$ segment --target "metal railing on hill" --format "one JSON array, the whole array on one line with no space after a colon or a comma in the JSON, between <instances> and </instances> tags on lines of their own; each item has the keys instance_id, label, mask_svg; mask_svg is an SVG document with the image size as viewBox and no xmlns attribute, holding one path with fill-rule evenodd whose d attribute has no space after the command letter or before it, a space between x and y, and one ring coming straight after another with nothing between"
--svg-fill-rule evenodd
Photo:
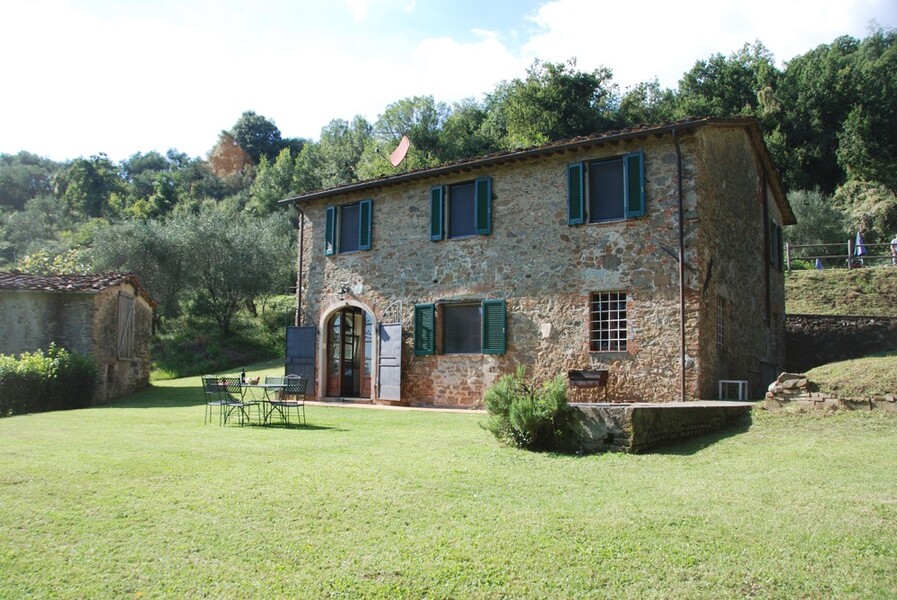
<instances>
[{"instance_id":1,"label":"metal railing on hill","mask_svg":"<svg viewBox=\"0 0 897 600\"><path fill-rule=\"evenodd\" d=\"M897 248L888 243L870 244L863 244L859 253L855 242L851 239L845 243L811 244L802 245L785 243L785 269L791 271L793 261L808 261L817 269L830 268L844 268L851 269L869 266L882 266L886 265L897 266Z\"/></svg>"}]
</instances>

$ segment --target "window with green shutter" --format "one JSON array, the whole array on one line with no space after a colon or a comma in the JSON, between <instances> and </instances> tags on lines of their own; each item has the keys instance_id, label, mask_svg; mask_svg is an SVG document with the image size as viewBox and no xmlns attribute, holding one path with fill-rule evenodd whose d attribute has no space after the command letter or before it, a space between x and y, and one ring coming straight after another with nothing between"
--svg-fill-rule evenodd
<instances>
[{"instance_id":1,"label":"window with green shutter","mask_svg":"<svg viewBox=\"0 0 897 600\"><path fill-rule=\"evenodd\" d=\"M332 255L338 253L346 253L372 249L372 225L373 205L372 200L367 199L356 203L327 207L325 214L325 255Z\"/></svg>"},{"instance_id":2,"label":"window with green shutter","mask_svg":"<svg viewBox=\"0 0 897 600\"><path fill-rule=\"evenodd\" d=\"M494 354L498 355L506 353L506 301L502 299L489 299L480 301L440 301L435 304L431 303L417 304L414 308L414 349L416 355L447 354ZM437 321L441 336L441 341L437 349L436 334Z\"/></svg>"},{"instance_id":3,"label":"window with green shutter","mask_svg":"<svg viewBox=\"0 0 897 600\"><path fill-rule=\"evenodd\" d=\"M430 204L430 236L432 241L470 237L476 235L487 235L491 233L492 223L492 177L483 177L475 180L444 186L437 186L431 189Z\"/></svg>"},{"instance_id":4,"label":"window with green shutter","mask_svg":"<svg viewBox=\"0 0 897 600\"><path fill-rule=\"evenodd\" d=\"M431 355L435 353L435 338L436 308L434 304L419 304L414 306L414 349L415 355Z\"/></svg>"},{"instance_id":5,"label":"window with green shutter","mask_svg":"<svg viewBox=\"0 0 897 600\"><path fill-rule=\"evenodd\" d=\"M646 204L644 180L644 156L642 152L636 152L619 157L590 161L568 165L568 193L567 204L568 224L597 223L644 216L646 212Z\"/></svg>"}]
</instances>

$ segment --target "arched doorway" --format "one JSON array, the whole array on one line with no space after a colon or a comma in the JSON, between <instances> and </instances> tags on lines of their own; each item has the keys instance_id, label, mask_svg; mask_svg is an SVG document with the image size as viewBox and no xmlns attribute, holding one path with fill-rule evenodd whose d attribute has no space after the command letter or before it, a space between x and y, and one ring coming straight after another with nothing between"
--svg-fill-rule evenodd
<instances>
[{"instance_id":1,"label":"arched doorway","mask_svg":"<svg viewBox=\"0 0 897 600\"><path fill-rule=\"evenodd\" d=\"M359 307L347 306L336 310L329 318L326 325L327 337L326 358L326 396L349 398L371 398L371 386L373 366L373 317Z\"/></svg>"}]
</instances>

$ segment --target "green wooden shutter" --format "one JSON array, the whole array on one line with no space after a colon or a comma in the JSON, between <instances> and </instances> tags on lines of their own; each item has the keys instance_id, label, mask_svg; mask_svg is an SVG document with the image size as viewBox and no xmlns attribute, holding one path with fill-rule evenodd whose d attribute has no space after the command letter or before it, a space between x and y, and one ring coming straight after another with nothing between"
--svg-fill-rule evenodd
<instances>
[{"instance_id":1,"label":"green wooden shutter","mask_svg":"<svg viewBox=\"0 0 897 600\"><path fill-rule=\"evenodd\" d=\"M568 194L567 219L568 225L582 224L584 221L584 196L583 173L583 166L580 162L568 165Z\"/></svg>"},{"instance_id":2,"label":"green wooden shutter","mask_svg":"<svg viewBox=\"0 0 897 600\"><path fill-rule=\"evenodd\" d=\"M372 239L371 235L372 225L372 200L367 199L360 202L359 213L359 250L370 250L372 246Z\"/></svg>"},{"instance_id":3,"label":"green wooden shutter","mask_svg":"<svg viewBox=\"0 0 897 600\"><path fill-rule=\"evenodd\" d=\"M324 252L325 256L333 255L336 251L336 235L337 207L331 206L326 209L325 216L325 229L324 233L325 239L325 248Z\"/></svg>"},{"instance_id":4,"label":"green wooden shutter","mask_svg":"<svg viewBox=\"0 0 897 600\"><path fill-rule=\"evenodd\" d=\"M491 177L483 177L475 180L475 205L476 233L480 235L489 235L491 232L492 210L491 212L492 189L492 182Z\"/></svg>"},{"instance_id":5,"label":"green wooden shutter","mask_svg":"<svg viewBox=\"0 0 897 600\"><path fill-rule=\"evenodd\" d=\"M444 215L444 186L436 186L431 189L430 210L430 232L431 240L436 241L443 239L443 233L444 227L443 223Z\"/></svg>"},{"instance_id":6,"label":"green wooden shutter","mask_svg":"<svg viewBox=\"0 0 897 600\"><path fill-rule=\"evenodd\" d=\"M482 354L505 354L506 350L506 302L503 300L483 300L482 305Z\"/></svg>"},{"instance_id":7,"label":"green wooden shutter","mask_svg":"<svg viewBox=\"0 0 897 600\"><path fill-rule=\"evenodd\" d=\"M414 306L414 349L415 355L431 355L435 353L435 304L419 304Z\"/></svg>"},{"instance_id":8,"label":"green wooden shutter","mask_svg":"<svg viewBox=\"0 0 897 600\"><path fill-rule=\"evenodd\" d=\"M644 157L642 152L627 154L624 158L624 180L626 186L624 192L624 212L626 218L645 216L645 208L644 173Z\"/></svg>"},{"instance_id":9,"label":"green wooden shutter","mask_svg":"<svg viewBox=\"0 0 897 600\"><path fill-rule=\"evenodd\" d=\"M780 271L784 270L784 260L783 237L783 232L782 227L775 223L775 230L776 254L775 252L776 260L776 266Z\"/></svg>"}]
</instances>

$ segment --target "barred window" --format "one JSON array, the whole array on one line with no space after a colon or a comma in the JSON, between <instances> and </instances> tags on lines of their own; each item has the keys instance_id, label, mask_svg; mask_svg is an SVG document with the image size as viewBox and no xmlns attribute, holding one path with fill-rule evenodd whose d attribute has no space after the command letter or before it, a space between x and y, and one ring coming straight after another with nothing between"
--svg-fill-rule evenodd
<instances>
[{"instance_id":1,"label":"barred window","mask_svg":"<svg viewBox=\"0 0 897 600\"><path fill-rule=\"evenodd\" d=\"M611 292L600 292L591 294L590 311L590 351L595 352L621 352L627 350L627 301L625 292L615 291Z\"/></svg>"}]
</instances>

